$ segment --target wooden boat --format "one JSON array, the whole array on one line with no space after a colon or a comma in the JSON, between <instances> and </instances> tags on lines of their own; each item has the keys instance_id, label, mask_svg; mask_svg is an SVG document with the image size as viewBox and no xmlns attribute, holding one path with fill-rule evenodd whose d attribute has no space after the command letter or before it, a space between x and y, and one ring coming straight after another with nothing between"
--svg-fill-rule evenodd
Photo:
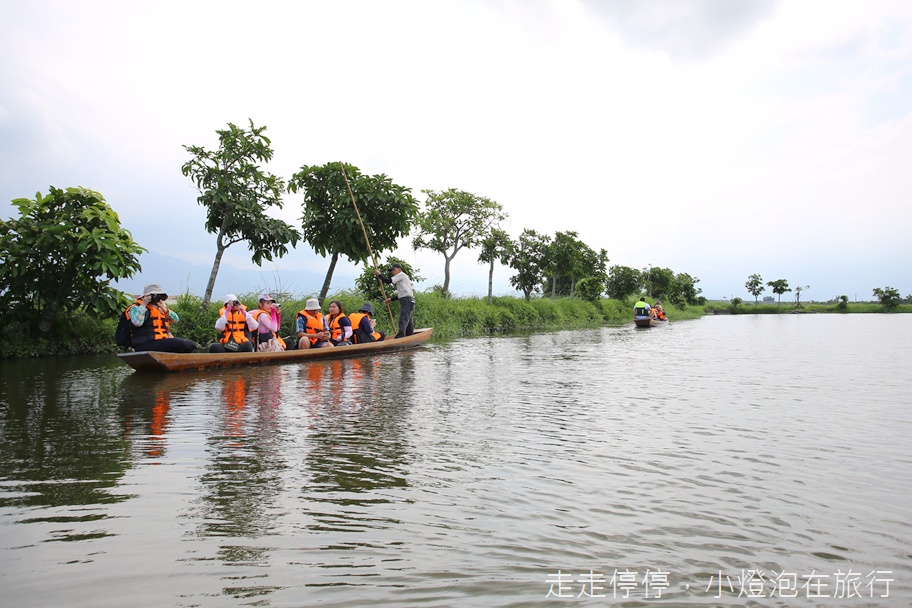
<instances>
[{"instance_id":1,"label":"wooden boat","mask_svg":"<svg viewBox=\"0 0 912 608\"><path fill-rule=\"evenodd\" d=\"M413 335L397 339L386 337L383 341L339 347L263 353L191 353L181 354L149 351L121 353L117 356L126 364L138 371L166 372L252 366L292 362L304 362L323 359L346 358L405 350L418 347L426 343L432 334L432 328L416 329Z\"/></svg>"},{"instance_id":2,"label":"wooden boat","mask_svg":"<svg viewBox=\"0 0 912 608\"><path fill-rule=\"evenodd\" d=\"M635 318L634 321L636 327L650 327L663 326L668 323L667 317L665 320L661 320L650 317L646 317L644 318Z\"/></svg>"}]
</instances>

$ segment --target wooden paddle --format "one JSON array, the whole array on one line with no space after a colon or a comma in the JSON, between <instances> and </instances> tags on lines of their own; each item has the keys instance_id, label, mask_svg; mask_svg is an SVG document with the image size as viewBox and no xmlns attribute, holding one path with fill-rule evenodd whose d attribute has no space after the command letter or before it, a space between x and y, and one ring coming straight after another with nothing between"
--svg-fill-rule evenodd
<instances>
[{"instance_id":1,"label":"wooden paddle","mask_svg":"<svg viewBox=\"0 0 912 608\"><path fill-rule=\"evenodd\" d=\"M339 162L351 200L361 227L374 268L376 274L378 267L370 245L368 236L351 188L344 168L344 164L341 161ZM377 278L386 307L390 318L391 326L395 329L397 326L394 321L390 306L388 302L382 280L378 276Z\"/></svg>"}]
</instances>

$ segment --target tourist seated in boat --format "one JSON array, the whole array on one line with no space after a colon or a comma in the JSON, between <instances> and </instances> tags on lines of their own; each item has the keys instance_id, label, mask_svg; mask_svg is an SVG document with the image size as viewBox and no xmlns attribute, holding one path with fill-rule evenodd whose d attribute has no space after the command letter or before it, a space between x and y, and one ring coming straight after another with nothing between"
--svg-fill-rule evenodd
<instances>
[{"instance_id":1,"label":"tourist seated in boat","mask_svg":"<svg viewBox=\"0 0 912 608\"><path fill-rule=\"evenodd\" d=\"M651 317L651 309L650 305L646 302L645 297L641 297L639 301L635 303L634 310L634 315L635 319L647 319Z\"/></svg>"},{"instance_id":2,"label":"tourist seated in boat","mask_svg":"<svg viewBox=\"0 0 912 608\"><path fill-rule=\"evenodd\" d=\"M143 295L124 312L134 327L132 334L132 341L131 345L134 351L151 351L177 353L191 353L197 345L193 341L174 337L171 331L171 324L179 322L179 316L167 306L168 295L159 284L149 284L144 287Z\"/></svg>"},{"instance_id":3,"label":"tourist seated in boat","mask_svg":"<svg viewBox=\"0 0 912 608\"><path fill-rule=\"evenodd\" d=\"M667 318L660 302L656 301L652 308L652 314L653 318L658 320L663 321L667 320Z\"/></svg>"},{"instance_id":4,"label":"tourist seated in boat","mask_svg":"<svg viewBox=\"0 0 912 608\"><path fill-rule=\"evenodd\" d=\"M354 344L375 342L383 340L386 335L375 328L376 322L373 318L373 309L371 303L367 302L362 305L358 312L349 315L353 330Z\"/></svg>"},{"instance_id":5,"label":"tourist seated in boat","mask_svg":"<svg viewBox=\"0 0 912 608\"><path fill-rule=\"evenodd\" d=\"M336 346L343 346L352 344L353 334L353 330L351 322L349 318L344 312L343 304L337 300L332 300L329 305L329 311L325 318L327 328L330 333L330 341Z\"/></svg>"},{"instance_id":6,"label":"tourist seated in boat","mask_svg":"<svg viewBox=\"0 0 912 608\"><path fill-rule=\"evenodd\" d=\"M334 343L330 341L331 334L327 327L326 321L321 311L321 307L317 298L311 298L306 301L304 309L298 312L296 320L296 327L298 342L298 349L322 348L335 347Z\"/></svg>"},{"instance_id":7,"label":"tourist seated in boat","mask_svg":"<svg viewBox=\"0 0 912 608\"><path fill-rule=\"evenodd\" d=\"M267 293L261 293L258 300L259 308L252 313L258 323L257 334L257 352L279 352L285 350L285 342L276 334L280 326L280 313L272 296Z\"/></svg>"},{"instance_id":8,"label":"tourist seated in boat","mask_svg":"<svg viewBox=\"0 0 912 608\"><path fill-rule=\"evenodd\" d=\"M258 329L259 324L254 317L239 300L235 294L227 294L223 299L224 305L219 312L219 317L214 326L221 334L218 342L211 344L209 348L209 353L244 352L254 352L254 345L251 339L252 333Z\"/></svg>"}]
</instances>

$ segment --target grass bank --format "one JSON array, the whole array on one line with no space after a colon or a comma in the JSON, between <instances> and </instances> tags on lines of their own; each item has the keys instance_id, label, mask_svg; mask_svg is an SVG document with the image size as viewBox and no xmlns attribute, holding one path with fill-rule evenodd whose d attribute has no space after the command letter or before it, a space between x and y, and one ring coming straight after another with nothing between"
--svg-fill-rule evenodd
<instances>
[{"instance_id":1,"label":"grass bank","mask_svg":"<svg viewBox=\"0 0 912 608\"><path fill-rule=\"evenodd\" d=\"M548 331L589 328L630 323L632 303L603 299L594 303L579 299L559 298L534 298L529 301L514 297L497 297L490 303L484 298L466 298L446 299L435 293L417 293L414 317L415 327L434 327L433 341L519 331ZM52 329L50 338L30 338L21 327L6 326L0 334L0 358L111 353L119 352L113 341L117 319L96 320L79 313L57 319ZM206 346L217 338L214 326L221 303L212 303L205 312L200 310L202 298L184 293L172 307L182 320L173 327L173 334ZM281 336L293 336L296 313L305 307L306 297L281 302L282 317ZM398 302L391 303L392 322L383 303L372 302L380 331L392 336L397 332ZM344 291L330 295L324 305L325 310L330 300L339 300L347 313L356 312L365 301L363 295L353 291ZM671 320L693 319L705 314L703 307L692 306L682 310L672 307L667 312ZM256 308L258 293L240 294L241 301L250 309Z\"/></svg>"},{"instance_id":2,"label":"grass bank","mask_svg":"<svg viewBox=\"0 0 912 608\"><path fill-rule=\"evenodd\" d=\"M793 302L779 304L755 304L751 302L743 302L735 306L728 301L708 301L706 307L709 314L713 311L721 312L725 314L776 314L809 313L859 314L882 313L887 313L882 304L875 302L849 302L845 304L834 302L820 302L802 303L800 308L796 308ZM912 313L912 304L901 304L891 313Z\"/></svg>"}]
</instances>

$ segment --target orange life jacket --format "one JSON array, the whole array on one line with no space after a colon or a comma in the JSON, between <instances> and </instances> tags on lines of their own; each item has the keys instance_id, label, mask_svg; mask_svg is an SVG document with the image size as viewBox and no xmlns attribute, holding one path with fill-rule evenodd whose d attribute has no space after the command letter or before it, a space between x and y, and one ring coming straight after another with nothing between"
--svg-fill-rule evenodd
<instances>
[{"instance_id":1,"label":"orange life jacket","mask_svg":"<svg viewBox=\"0 0 912 608\"><path fill-rule=\"evenodd\" d=\"M173 337L170 331L171 319L169 315L162 312L158 307L147 305L147 314L143 325L133 330L133 342L140 344L150 341L164 339ZM138 299L136 305L141 306L142 299Z\"/></svg>"},{"instance_id":2,"label":"orange life jacket","mask_svg":"<svg viewBox=\"0 0 912 608\"><path fill-rule=\"evenodd\" d=\"M248 333L246 323L246 309L242 308L241 310L233 310L228 313L227 323L222 335L218 341L222 344L226 344L232 341L237 344L241 344L249 341ZM227 308L224 307L219 310L219 316L223 316Z\"/></svg>"},{"instance_id":3,"label":"orange life jacket","mask_svg":"<svg viewBox=\"0 0 912 608\"><path fill-rule=\"evenodd\" d=\"M341 318L346 318L345 314L340 314L333 317L326 317L328 323L328 327L331 333L331 338L333 341L337 341L341 340L343 332L340 322Z\"/></svg>"},{"instance_id":4,"label":"orange life jacket","mask_svg":"<svg viewBox=\"0 0 912 608\"><path fill-rule=\"evenodd\" d=\"M355 312L348 316L352 324L353 334L352 338L354 343L358 343L357 333L362 319L366 316L370 317L367 313L359 312ZM373 334L374 338L379 341L381 337L380 333L374 330Z\"/></svg>"},{"instance_id":5,"label":"orange life jacket","mask_svg":"<svg viewBox=\"0 0 912 608\"><path fill-rule=\"evenodd\" d=\"M298 312L297 317L305 319L304 333L308 335L308 338L312 346L317 345L318 339L315 334L325 331L326 327L323 316L321 312L317 312L315 316L306 313L304 309Z\"/></svg>"},{"instance_id":6,"label":"orange life jacket","mask_svg":"<svg viewBox=\"0 0 912 608\"><path fill-rule=\"evenodd\" d=\"M277 335L275 331L265 332L261 330L258 334L259 339L267 340L274 338L281 340ZM261 309L257 309L252 313L255 319L259 322L259 318L262 314L266 314L268 318L269 316L271 322L271 311Z\"/></svg>"}]
</instances>

